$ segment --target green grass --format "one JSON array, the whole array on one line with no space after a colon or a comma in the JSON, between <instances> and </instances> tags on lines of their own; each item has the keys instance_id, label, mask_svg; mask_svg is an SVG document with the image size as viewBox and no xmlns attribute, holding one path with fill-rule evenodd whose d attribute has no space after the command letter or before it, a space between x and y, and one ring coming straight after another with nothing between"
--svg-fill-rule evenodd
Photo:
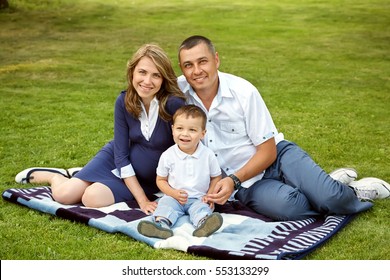
<instances>
[{"instance_id":1,"label":"green grass","mask_svg":"<svg viewBox=\"0 0 390 280\"><path fill-rule=\"evenodd\" d=\"M389 159L390 101L389 79L390 5L386 0L365 1L361 0L321 0L241 1L235 4L227 0L205 1L77 0L62 1L58 0L10 0L10 8L0 11L0 161L0 190L17 187L13 177L22 169L33 166L71 167L84 165L113 135L113 107L116 96L126 83L125 75L126 61L142 43L153 42L160 44L173 60L176 73L180 74L177 64L177 48L183 39L193 34L201 34L213 39L222 60L220 70L244 77L258 87L270 110L277 126L286 138L299 144L327 171L344 166L356 167L361 177L374 176L390 181ZM109 260L130 259L205 259L173 250L155 250L122 234L109 234L87 226L58 218L0 200L0 259L105 259ZM390 244L390 200L376 202L373 209L360 215L323 246L307 256L306 259L388 259Z\"/></svg>"}]
</instances>

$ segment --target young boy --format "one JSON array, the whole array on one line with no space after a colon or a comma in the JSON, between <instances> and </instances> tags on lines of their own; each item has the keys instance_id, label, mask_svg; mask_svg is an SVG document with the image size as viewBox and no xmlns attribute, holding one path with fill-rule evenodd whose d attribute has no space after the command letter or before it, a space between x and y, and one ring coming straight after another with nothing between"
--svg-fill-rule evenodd
<instances>
[{"instance_id":1,"label":"young boy","mask_svg":"<svg viewBox=\"0 0 390 280\"><path fill-rule=\"evenodd\" d=\"M164 239L173 236L173 232L170 228L175 224L179 217L188 214L192 223L196 228L192 235L198 237L206 237L212 234L222 226L223 221L222 216L218 213L213 213L214 204L207 201L206 194L212 192L215 185L221 178L221 170L215 155L210 149L203 145L201 141L204 137L206 132L206 123L207 117L202 109L194 105L185 105L177 110L173 117L172 133L175 144L169 148L161 155L157 169L157 185L164 194L159 201L156 209L153 215L155 222L145 221L141 221L138 226L138 232L146 236Z\"/></svg>"}]
</instances>

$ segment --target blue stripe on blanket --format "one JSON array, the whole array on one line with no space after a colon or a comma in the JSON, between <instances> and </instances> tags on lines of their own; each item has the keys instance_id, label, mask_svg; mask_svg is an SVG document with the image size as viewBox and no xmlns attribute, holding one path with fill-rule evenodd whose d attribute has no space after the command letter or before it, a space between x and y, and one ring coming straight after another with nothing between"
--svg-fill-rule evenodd
<instances>
[{"instance_id":1,"label":"blue stripe on blanket","mask_svg":"<svg viewBox=\"0 0 390 280\"><path fill-rule=\"evenodd\" d=\"M152 220L138 209L136 202L118 203L108 207L98 208L88 208L81 205L64 205L53 201L50 187L36 187L27 189L9 189L3 192L3 199L46 213L70 220L77 221L110 233L120 232L156 248L174 249L216 259L300 259L321 245L351 221L354 215L340 216L332 216L311 218L297 221L274 221L264 216L255 213L238 202L231 202L217 208L216 211L220 212L224 219L223 226L214 234L206 238L199 238L191 235L194 229L187 216L181 217L173 228L174 236L165 240L145 237L137 232L137 225L142 220Z\"/></svg>"}]
</instances>

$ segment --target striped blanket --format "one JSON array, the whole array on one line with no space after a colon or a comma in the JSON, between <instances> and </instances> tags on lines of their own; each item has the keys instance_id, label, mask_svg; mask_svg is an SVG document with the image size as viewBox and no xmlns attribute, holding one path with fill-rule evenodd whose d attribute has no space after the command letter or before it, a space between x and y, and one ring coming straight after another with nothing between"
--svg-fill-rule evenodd
<instances>
[{"instance_id":1,"label":"striped blanket","mask_svg":"<svg viewBox=\"0 0 390 280\"><path fill-rule=\"evenodd\" d=\"M230 202L215 209L222 215L224 220L223 225L217 232L206 238L200 238L192 236L194 228L189 221L188 216L181 217L173 228L174 236L165 240L146 237L138 233L137 226L141 220L151 220L150 216L145 215L138 207L137 202L118 203L108 207L100 208L88 208L81 205L63 205L53 200L50 187L36 187L25 189L9 189L3 192L2 196L5 200L25 206L36 210L70 220L77 221L110 233L119 232L146 243L155 248L165 248L174 249L216 259L285 259L300 259L321 245L352 220L353 215L343 216L332 216L311 218L295 221L274 221L264 216L255 213L237 201Z\"/></svg>"}]
</instances>

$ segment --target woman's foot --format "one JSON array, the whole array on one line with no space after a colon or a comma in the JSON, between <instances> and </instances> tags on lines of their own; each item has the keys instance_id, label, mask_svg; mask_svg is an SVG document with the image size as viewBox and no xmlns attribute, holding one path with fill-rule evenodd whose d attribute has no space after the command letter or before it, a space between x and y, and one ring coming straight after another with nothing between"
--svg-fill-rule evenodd
<instances>
[{"instance_id":1,"label":"woman's foot","mask_svg":"<svg viewBox=\"0 0 390 280\"><path fill-rule=\"evenodd\" d=\"M61 175L67 178L69 178L69 176L67 170L58 168L36 167L32 167L34 168L29 168L24 170L20 172L15 176L15 180L16 182L21 184L34 183L46 183L50 182L52 177L57 175Z\"/></svg>"}]
</instances>

